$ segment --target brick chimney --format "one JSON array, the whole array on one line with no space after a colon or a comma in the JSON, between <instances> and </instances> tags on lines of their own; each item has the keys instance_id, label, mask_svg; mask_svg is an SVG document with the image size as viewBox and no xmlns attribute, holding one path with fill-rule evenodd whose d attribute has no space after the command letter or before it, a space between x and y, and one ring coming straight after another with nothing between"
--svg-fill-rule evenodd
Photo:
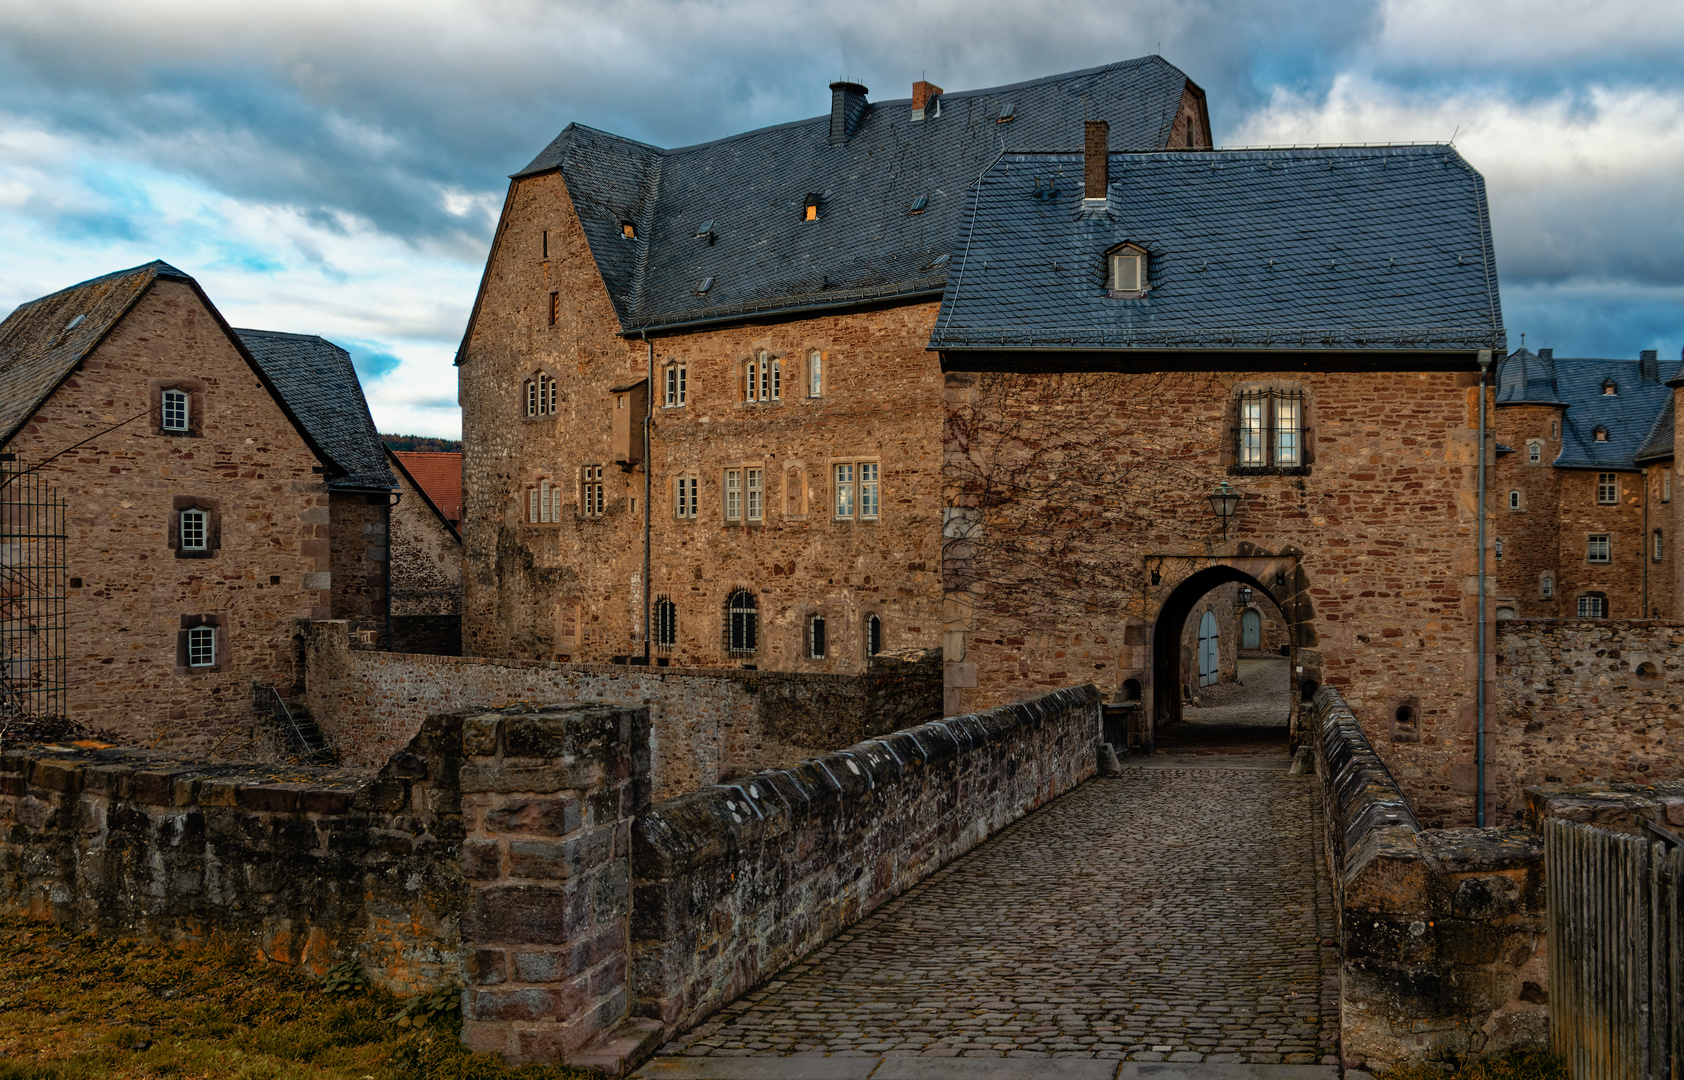
<instances>
[{"instance_id":1,"label":"brick chimney","mask_svg":"<svg viewBox=\"0 0 1684 1080\"><path fill-rule=\"evenodd\" d=\"M829 144L835 146L844 144L851 138L869 109L867 98L868 88L858 83L844 80L830 83L833 99L830 119Z\"/></svg>"},{"instance_id":2,"label":"brick chimney","mask_svg":"<svg viewBox=\"0 0 1684 1080\"><path fill-rule=\"evenodd\" d=\"M911 120L920 121L924 119L926 107L943 92L941 87L920 79L913 84L911 110Z\"/></svg>"},{"instance_id":3,"label":"brick chimney","mask_svg":"<svg viewBox=\"0 0 1684 1080\"><path fill-rule=\"evenodd\" d=\"M1108 186L1108 141L1109 127L1107 121L1085 121L1084 168L1084 201L1098 200L1102 202L1107 198Z\"/></svg>"}]
</instances>

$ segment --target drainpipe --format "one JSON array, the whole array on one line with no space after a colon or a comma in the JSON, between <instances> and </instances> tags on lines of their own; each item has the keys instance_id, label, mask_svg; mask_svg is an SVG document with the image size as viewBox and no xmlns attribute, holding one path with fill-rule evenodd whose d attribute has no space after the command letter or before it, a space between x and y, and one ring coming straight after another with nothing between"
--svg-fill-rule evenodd
<instances>
[{"instance_id":1,"label":"drainpipe","mask_svg":"<svg viewBox=\"0 0 1684 1080\"><path fill-rule=\"evenodd\" d=\"M1478 447L1479 454L1477 511L1478 515L1478 572L1477 577L1478 615L1477 645L1478 649L1476 701L1477 717L1476 746L1476 826L1485 826L1485 759L1487 650L1486 597L1486 497L1487 475L1486 424L1486 378L1492 355L1490 349L1480 349L1478 355L1479 368Z\"/></svg>"},{"instance_id":2,"label":"drainpipe","mask_svg":"<svg viewBox=\"0 0 1684 1080\"><path fill-rule=\"evenodd\" d=\"M655 389L653 343L649 342L645 331L643 335L647 352L646 412L643 434L643 464L645 475L645 517L643 535L644 640L643 663L646 668L652 664L652 590L650 578L651 565L652 509L651 500L652 484L651 436Z\"/></svg>"}]
</instances>

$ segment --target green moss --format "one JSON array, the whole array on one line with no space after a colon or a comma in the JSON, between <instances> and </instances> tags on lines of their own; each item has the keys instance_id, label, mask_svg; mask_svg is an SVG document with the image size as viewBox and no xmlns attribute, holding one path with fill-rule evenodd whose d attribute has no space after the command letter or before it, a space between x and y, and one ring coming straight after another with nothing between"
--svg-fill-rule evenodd
<instances>
[{"instance_id":1,"label":"green moss","mask_svg":"<svg viewBox=\"0 0 1684 1080\"><path fill-rule=\"evenodd\" d=\"M1460 1070L1452 1071L1449 1067L1432 1063L1405 1066L1382 1072L1377 1080L1448 1080L1453 1077L1457 1080L1572 1080L1571 1072L1560 1058L1545 1049L1511 1049L1500 1056L1466 1063Z\"/></svg>"},{"instance_id":2,"label":"green moss","mask_svg":"<svg viewBox=\"0 0 1684 1080\"><path fill-rule=\"evenodd\" d=\"M458 1039L460 1019L450 1004L456 997L447 987L401 1001L386 991L360 984L345 968L330 986L262 962L252 953L75 935L45 924L0 917L0 1080L158 1080L176 1077L215 1080L575 1080L598 1075L579 1070L536 1066L513 1068L493 1056L469 1054Z\"/></svg>"}]
</instances>

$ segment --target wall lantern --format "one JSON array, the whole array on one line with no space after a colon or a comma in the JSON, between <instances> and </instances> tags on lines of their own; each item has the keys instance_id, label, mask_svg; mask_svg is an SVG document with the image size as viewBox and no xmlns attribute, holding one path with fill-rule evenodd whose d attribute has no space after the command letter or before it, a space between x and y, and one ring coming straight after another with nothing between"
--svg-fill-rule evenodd
<instances>
[{"instance_id":1,"label":"wall lantern","mask_svg":"<svg viewBox=\"0 0 1684 1080\"><path fill-rule=\"evenodd\" d=\"M1249 586L1241 585L1238 591L1238 597L1242 606L1251 604L1253 595L1253 591Z\"/></svg>"},{"instance_id":2,"label":"wall lantern","mask_svg":"<svg viewBox=\"0 0 1684 1080\"><path fill-rule=\"evenodd\" d=\"M1228 482L1224 480L1208 498L1213 512L1220 519L1225 535L1229 519L1235 514L1241 497L1239 492L1231 488Z\"/></svg>"}]
</instances>

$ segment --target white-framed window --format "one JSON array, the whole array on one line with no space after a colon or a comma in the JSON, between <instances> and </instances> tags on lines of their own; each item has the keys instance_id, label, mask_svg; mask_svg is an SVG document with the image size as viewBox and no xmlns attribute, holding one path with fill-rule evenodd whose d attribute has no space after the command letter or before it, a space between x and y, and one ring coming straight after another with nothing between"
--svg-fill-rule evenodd
<instances>
[{"instance_id":1,"label":"white-framed window","mask_svg":"<svg viewBox=\"0 0 1684 1080\"><path fill-rule=\"evenodd\" d=\"M187 391L179 389L164 389L161 394L161 417L160 426L166 431L190 431L190 397Z\"/></svg>"},{"instance_id":2,"label":"white-framed window","mask_svg":"<svg viewBox=\"0 0 1684 1080\"><path fill-rule=\"evenodd\" d=\"M1521 509L1521 492L1517 489L1511 489L1508 495L1508 508L1511 510L1517 510Z\"/></svg>"},{"instance_id":3,"label":"white-framed window","mask_svg":"<svg viewBox=\"0 0 1684 1080\"><path fill-rule=\"evenodd\" d=\"M525 382L525 416L532 417L552 415L557 411L558 392L556 380L544 373L540 373Z\"/></svg>"},{"instance_id":4,"label":"white-framed window","mask_svg":"<svg viewBox=\"0 0 1684 1080\"><path fill-rule=\"evenodd\" d=\"M811 350L808 355L807 370L807 397L812 398L822 397L824 356L820 350Z\"/></svg>"},{"instance_id":5,"label":"white-framed window","mask_svg":"<svg viewBox=\"0 0 1684 1080\"><path fill-rule=\"evenodd\" d=\"M588 465L580 468L579 498L579 512L583 517L599 517L605 515L605 487L603 481L603 465Z\"/></svg>"},{"instance_id":6,"label":"white-framed window","mask_svg":"<svg viewBox=\"0 0 1684 1080\"><path fill-rule=\"evenodd\" d=\"M1607 617L1607 600L1605 595L1598 593L1592 593L1579 596L1577 602L1577 617L1600 619Z\"/></svg>"},{"instance_id":7,"label":"white-framed window","mask_svg":"<svg viewBox=\"0 0 1684 1080\"><path fill-rule=\"evenodd\" d=\"M1663 561L1664 554L1663 533L1661 529L1654 529L1652 535L1652 555L1653 561L1658 562Z\"/></svg>"},{"instance_id":8,"label":"white-framed window","mask_svg":"<svg viewBox=\"0 0 1684 1080\"><path fill-rule=\"evenodd\" d=\"M180 547L184 550L202 551L209 548L209 515L203 509L187 509L180 512Z\"/></svg>"},{"instance_id":9,"label":"white-framed window","mask_svg":"<svg viewBox=\"0 0 1684 1080\"><path fill-rule=\"evenodd\" d=\"M1295 468L1304 464L1304 406L1302 392L1293 390L1242 392L1238 402L1238 423L1236 435L1237 464L1247 468Z\"/></svg>"},{"instance_id":10,"label":"white-framed window","mask_svg":"<svg viewBox=\"0 0 1684 1080\"><path fill-rule=\"evenodd\" d=\"M1132 243L1126 243L1107 251L1106 287L1113 294L1137 298L1147 290L1149 282L1148 255L1144 248Z\"/></svg>"},{"instance_id":11,"label":"white-framed window","mask_svg":"<svg viewBox=\"0 0 1684 1080\"><path fill-rule=\"evenodd\" d=\"M825 659L827 647L826 630L826 623L823 615L815 614L809 617L807 628L808 657L814 659Z\"/></svg>"},{"instance_id":12,"label":"white-framed window","mask_svg":"<svg viewBox=\"0 0 1684 1080\"><path fill-rule=\"evenodd\" d=\"M527 489L527 522L531 524L552 524L560 522L564 503L563 485L544 479Z\"/></svg>"},{"instance_id":13,"label":"white-framed window","mask_svg":"<svg viewBox=\"0 0 1684 1080\"><path fill-rule=\"evenodd\" d=\"M664 380L664 405L668 408L684 407L687 402L687 365L679 362L666 366Z\"/></svg>"},{"instance_id":14,"label":"white-framed window","mask_svg":"<svg viewBox=\"0 0 1684 1080\"><path fill-rule=\"evenodd\" d=\"M880 490L879 479L879 465L875 462L861 462L859 466L859 515L861 519L876 519L879 515Z\"/></svg>"},{"instance_id":15,"label":"white-framed window","mask_svg":"<svg viewBox=\"0 0 1684 1080\"><path fill-rule=\"evenodd\" d=\"M852 462L834 465L834 517L838 519L852 519L855 515L855 466Z\"/></svg>"},{"instance_id":16,"label":"white-framed window","mask_svg":"<svg viewBox=\"0 0 1684 1080\"><path fill-rule=\"evenodd\" d=\"M699 505L699 482L696 476L682 475L675 479L674 488L674 517L692 521L698 517Z\"/></svg>"},{"instance_id":17,"label":"white-framed window","mask_svg":"<svg viewBox=\"0 0 1684 1080\"><path fill-rule=\"evenodd\" d=\"M678 635L678 612L676 604L667 596L663 595L657 598L654 604L652 616L654 627L654 645L665 652L676 647Z\"/></svg>"},{"instance_id":18,"label":"white-framed window","mask_svg":"<svg viewBox=\"0 0 1684 1080\"><path fill-rule=\"evenodd\" d=\"M865 644L867 656L876 656L882 651L883 643L883 628L882 621L878 615L874 613L867 616L865 630Z\"/></svg>"},{"instance_id":19,"label":"white-framed window","mask_svg":"<svg viewBox=\"0 0 1684 1080\"><path fill-rule=\"evenodd\" d=\"M742 471L739 467L724 470L724 519L729 522L742 520Z\"/></svg>"},{"instance_id":20,"label":"white-framed window","mask_svg":"<svg viewBox=\"0 0 1684 1080\"><path fill-rule=\"evenodd\" d=\"M1542 459L1542 446L1540 442L1536 441L1528 442L1528 460L1529 464L1536 465L1541 463Z\"/></svg>"},{"instance_id":21,"label":"white-framed window","mask_svg":"<svg viewBox=\"0 0 1684 1080\"><path fill-rule=\"evenodd\" d=\"M744 400L748 402L763 402L781 400L781 361L762 352L746 364L744 370Z\"/></svg>"},{"instance_id":22,"label":"white-framed window","mask_svg":"<svg viewBox=\"0 0 1684 1080\"><path fill-rule=\"evenodd\" d=\"M187 632L187 658L189 667L214 667L216 663L216 632L213 626L199 626L190 628Z\"/></svg>"},{"instance_id":23,"label":"white-framed window","mask_svg":"<svg viewBox=\"0 0 1684 1080\"><path fill-rule=\"evenodd\" d=\"M763 470L759 468L745 468L744 473L745 501L745 517L748 522L761 522L764 517L764 497Z\"/></svg>"},{"instance_id":24,"label":"white-framed window","mask_svg":"<svg viewBox=\"0 0 1684 1080\"><path fill-rule=\"evenodd\" d=\"M1598 474L1596 493L1597 504L1604 505L1617 505L1619 491L1617 474L1610 472L1602 472Z\"/></svg>"},{"instance_id":25,"label":"white-framed window","mask_svg":"<svg viewBox=\"0 0 1684 1080\"><path fill-rule=\"evenodd\" d=\"M874 461L832 463L833 492L833 518L839 520L876 520L880 514L880 464Z\"/></svg>"},{"instance_id":26,"label":"white-framed window","mask_svg":"<svg viewBox=\"0 0 1684 1080\"><path fill-rule=\"evenodd\" d=\"M1611 541L1610 534L1590 534L1587 538L1587 562L1594 563L1611 563Z\"/></svg>"},{"instance_id":27,"label":"white-framed window","mask_svg":"<svg viewBox=\"0 0 1684 1080\"><path fill-rule=\"evenodd\" d=\"M1555 594L1555 584L1553 575L1546 573L1540 576L1539 583L1539 594L1542 599L1552 599Z\"/></svg>"}]
</instances>

